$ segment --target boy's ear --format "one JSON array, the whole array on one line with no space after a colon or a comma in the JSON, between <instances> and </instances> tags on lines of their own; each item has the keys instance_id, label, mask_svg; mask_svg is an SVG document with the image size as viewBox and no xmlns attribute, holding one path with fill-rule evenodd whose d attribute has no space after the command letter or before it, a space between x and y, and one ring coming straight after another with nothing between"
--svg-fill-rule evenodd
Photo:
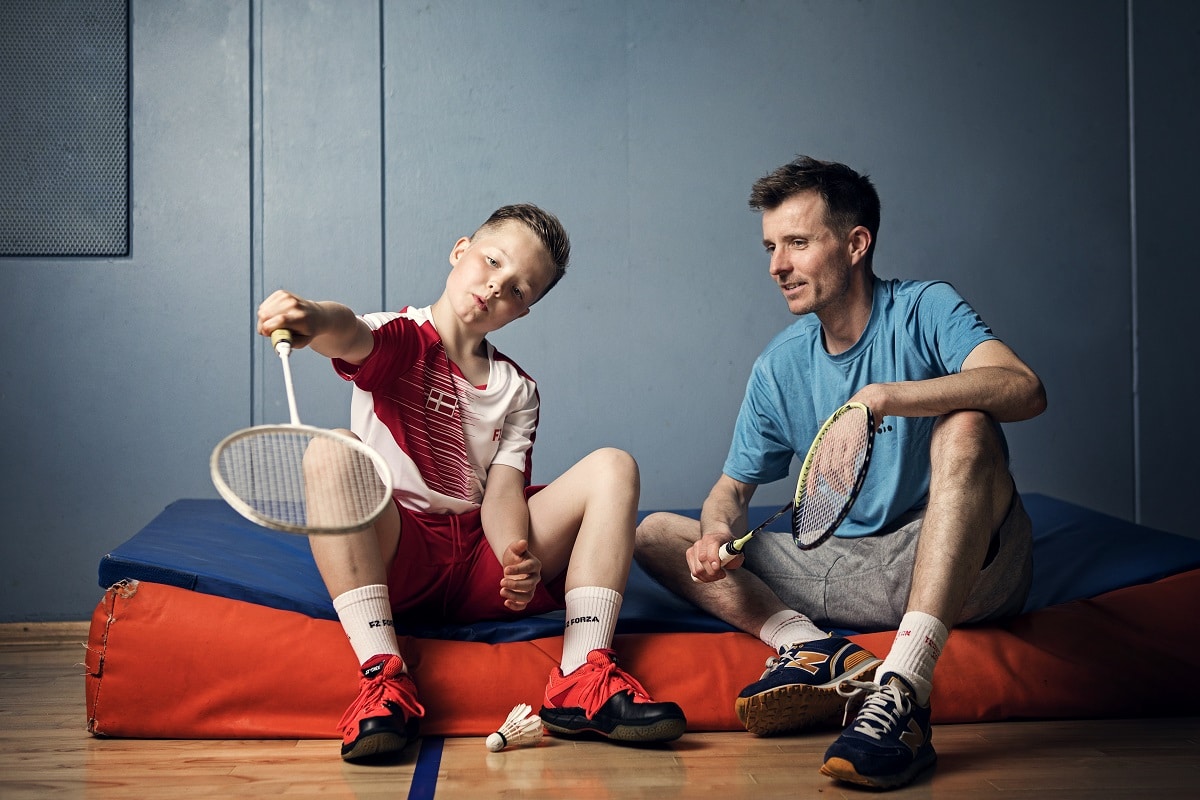
<instances>
[{"instance_id":1,"label":"boy's ear","mask_svg":"<svg viewBox=\"0 0 1200 800\"><path fill-rule=\"evenodd\" d=\"M472 240L468 237L461 237L455 244L452 249L449 256L449 262L452 266L456 265L466 251L470 246Z\"/></svg>"}]
</instances>

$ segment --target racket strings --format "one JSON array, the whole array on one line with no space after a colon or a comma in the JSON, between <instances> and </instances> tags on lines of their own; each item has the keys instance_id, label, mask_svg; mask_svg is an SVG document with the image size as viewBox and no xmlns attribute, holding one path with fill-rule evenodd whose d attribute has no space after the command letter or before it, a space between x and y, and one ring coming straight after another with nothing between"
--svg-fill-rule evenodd
<instances>
[{"instance_id":1,"label":"racket strings","mask_svg":"<svg viewBox=\"0 0 1200 800\"><path fill-rule=\"evenodd\" d=\"M371 459L338 437L322 435L320 431L275 429L255 432L229 442L220 454L217 462L221 478L232 493L264 522L278 526L309 529L313 532L362 529L373 519L390 488L385 485Z\"/></svg>"},{"instance_id":2,"label":"racket strings","mask_svg":"<svg viewBox=\"0 0 1200 800\"><path fill-rule=\"evenodd\" d=\"M799 546L811 545L819 541L840 522L844 514L857 495L863 470L870 451L870 424L865 412L850 408L829 425L813 452L806 479L797 494L793 514L793 535Z\"/></svg>"}]
</instances>

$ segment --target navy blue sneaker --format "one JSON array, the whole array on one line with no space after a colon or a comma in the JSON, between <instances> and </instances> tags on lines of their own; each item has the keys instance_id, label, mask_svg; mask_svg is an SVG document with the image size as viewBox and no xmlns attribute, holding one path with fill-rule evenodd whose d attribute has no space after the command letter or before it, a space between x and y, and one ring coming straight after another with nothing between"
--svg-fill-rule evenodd
<instances>
[{"instance_id":1,"label":"navy blue sneaker","mask_svg":"<svg viewBox=\"0 0 1200 800\"><path fill-rule=\"evenodd\" d=\"M909 783L923 771L934 766L937 757L931 742L930 705L917 705L912 687L901 676L889 672L880 677L882 684L853 681L847 683L842 690L843 695L851 699L863 692L868 695L851 724L827 750L820 773L837 780L878 789L890 789Z\"/></svg>"},{"instance_id":2,"label":"navy blue sneaker","mask_svg":"<svg viewBox=\"0 0 1200 800\"><path fill-rule=\"evenodd\" d=\"M845 701L838 693L837 688L843 681L868 680L882 661L865 649L843 637L830 637L780 649L779 656L767 660L767 668L759 680L745 687L736 699L735 708L738 718L748 731L761 736L797 731L819 725L835 725L843 721Z\"/></svg>"}]
</instances>

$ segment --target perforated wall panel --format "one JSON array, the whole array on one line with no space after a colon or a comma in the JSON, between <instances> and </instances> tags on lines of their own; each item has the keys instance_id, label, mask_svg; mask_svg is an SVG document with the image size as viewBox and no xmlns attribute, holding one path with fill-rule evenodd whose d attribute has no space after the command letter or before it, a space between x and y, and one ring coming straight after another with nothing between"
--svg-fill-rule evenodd
<instances>
[{"instance_id":1,"label":"perforated wall panel","mask_svg":"<svg viewBox=\"0 0 1200 800\"><path fill-rule=\"evenodd\" d=\"M0 256L111 256L129 253L129 0L0 0Z\"/></svg>"}]
</instances>

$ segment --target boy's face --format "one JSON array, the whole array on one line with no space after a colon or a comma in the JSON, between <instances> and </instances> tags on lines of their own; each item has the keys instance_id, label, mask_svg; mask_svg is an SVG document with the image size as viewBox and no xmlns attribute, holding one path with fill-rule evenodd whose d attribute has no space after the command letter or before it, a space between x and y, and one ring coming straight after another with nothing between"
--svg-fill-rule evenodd
<instances>
[{"instance_id":1,"label":"boy's face","mask_svg":"<svg viewBox=\"0 0 1200 800\"><path fill-rule=\"evenodd\" d=\"M447 280L446 291L456 313L464 323L490 331L497 330L508 323L529 313L530 307L541 295L553 278L555 268L541 240L523 222L507 221L497 226L481 229L471 238L463 237L455 243L449 257L452 270Z\"/></svg>"}]
</instances>

